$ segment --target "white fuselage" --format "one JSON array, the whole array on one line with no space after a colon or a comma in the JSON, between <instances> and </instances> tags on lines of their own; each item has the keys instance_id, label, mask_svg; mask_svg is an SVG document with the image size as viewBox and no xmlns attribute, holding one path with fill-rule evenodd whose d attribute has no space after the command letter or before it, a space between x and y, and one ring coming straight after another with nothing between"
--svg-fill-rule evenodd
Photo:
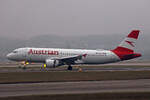
<instances>
[{"instance_id":1,"label":"white fuselage","mask_svg":"<svg viewBox=\"0 0 150 100\"><path fill-rule=\"evenodd\" d=\"M68 70L72 70L71 64L103 64L115 62L126 60L134 59L135 58L143 56L139 53L134 52L135 44L138 37L140 31L138 30L134 30L126 36L126 37L115 49L111 50L95 50L77 49L68 49L50 48L20 48L15 50L7 55L7 58L11 60L18 61L31 62L35 62L44 63L45 66L51 68L52 68L63 65L68 65Z\"/></svg>"},{"instance_id":2,"label":"white fuselage","mask_svg":"<svg viewBox=\"0 0 150 100\"><path fill-rule=\"evenodd\" d=\"M75 64L102 64L115 62L120 61L120 59L116 54L111 51L107 50L94 50L78 49L67 49L51 48L20 48L13 51L13 52L8 54L7 57L8 59L16 61L21 61L34 62L45 63L46 59L60 58L65 57L69 57L73 56L86 54L87 55L80 60L75 61Z\"/></svg>"}]
</instances>

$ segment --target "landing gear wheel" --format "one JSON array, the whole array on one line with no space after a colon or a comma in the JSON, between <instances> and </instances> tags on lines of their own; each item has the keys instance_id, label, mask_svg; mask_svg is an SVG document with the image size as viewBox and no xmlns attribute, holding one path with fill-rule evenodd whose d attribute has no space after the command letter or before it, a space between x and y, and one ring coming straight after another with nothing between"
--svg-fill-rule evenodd
<instances>
[{"instance_id":1,"label":"landing gear wheel","mask_svg":"<svg viewBox=\"0 0 150 100\"><path fill-rule=\"evenodd\" d=\"M79 67L78 71L81 72L83 71L82 68Z\"/></svg>"},{"instance_id":2,"label":"landing gear wheel","mask_svg":"<svg viewBox=\"0 0 150 100\"><path fill-rule=\"evenodd\" d=\"M25 65L23 68L23 70L26 70L27 69Z\"/></svg>"},{"instance_id":3,"label":"landing gear wheel","mask_svg":"<svg viewBox=\"0 0 150 100\"><path fill-rule=\"evenodd\" d=\"M22 68L21 64L20 66L19 64L18 68Z\"/></svg>"},{"instance_id":4,"label":"landing gear wheel","mask_svg":"<svg viewBox=\"0 0 150 100\"><path fill-rule=\"evenodd\" d=\"M68 70L72 70L72 66L70 64L67 69Z\"/></svg>"}]
</instances>

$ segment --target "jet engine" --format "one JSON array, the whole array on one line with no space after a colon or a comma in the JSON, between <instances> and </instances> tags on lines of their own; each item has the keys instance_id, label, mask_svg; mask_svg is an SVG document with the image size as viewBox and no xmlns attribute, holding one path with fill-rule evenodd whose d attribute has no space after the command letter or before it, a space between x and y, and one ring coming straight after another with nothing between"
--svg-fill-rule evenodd
<instances>
[{"instance_id":1,"label":"jet engine","mask_svg":"<svg viewBox=\"0 0 150 100\"><path fill-rule=\"evenodd\" d=\"M59 60L57 60L47 59L46 62L46 67L53 68L57 67L58 65L59 67Z\"/></svg>"}]
</instances>

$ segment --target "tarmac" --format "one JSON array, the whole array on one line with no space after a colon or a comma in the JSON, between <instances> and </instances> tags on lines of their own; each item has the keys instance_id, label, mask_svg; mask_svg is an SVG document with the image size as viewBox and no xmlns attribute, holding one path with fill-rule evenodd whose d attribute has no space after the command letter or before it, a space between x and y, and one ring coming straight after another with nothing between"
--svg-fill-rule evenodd
<instances>
[{"instance_id":1,"label":"tarmac","mask_svg":"<svg viewBox=\"0 0 150 100\"><path fill-rule=\"evenodd\" d=\"M134 92L141 92L150 91L150 79L141 79L137 80L125 80L107 81L89 81L71 82L58 82L40 83L28 83L10 84L0 84L0 97L17 96L33 95L50 94L71 94L88 93L93 93L110 92L129 92L127 91Z\"/></svg>"},{"instance_id":2,"label":"tarmac","mask_svg":"<svg viewBox=\"0 0 150 100\"><path fill-rule=\"evenodd\" d=\"M82 71L141 71L150 70L150 63L113 63L111 64L94 65L83 65L86 66L82 68ZM26 69L18 68L16 64L12 65L11 64L5 65L1 64L0 66L1 70L0 68L0 73L11 72L35 72L50 71L48 72L54 71L52 72L59 71L67 71L67 67L68 66L64 67L59 66L61 67L52 68L48 68L44 69L40 68L39 64L38 67L31 67L34 66L38 66L36 65L28 65ZM78 71L79 69L80 68L76 68L74 65L73 70L74 71ZM105 67L103 66L113 66L111 67ZM123 67L118 67L118 66L122 66ZM99 67L94 67L97 66ZM101 67L102 66L104 67ZM138 67L135 67L136 66Z\"/></svg>"},{"instance_id":3,"label":"tarmac","mask_svg":"<svg viewBox=\"0 0 150 100\"><path fill-rule=\"evenodd\" d=\"M150 91L150 79L140 79L136 80L123 80L105 81L88 81L70 82L57 82L39 83L26 83L8 84L0 84L0 97L17 96L33 95L56 94L71 94L90 93L111 92L143 92ZM109 68L105 67L87 67L83 68L83 71L137 71L150 70L150 63L135 63L131 64L125 63L127 64L107 64L113 66L112 69L110 66ZM12 69L10 68L0 67L1 68L0 73L17 72L39 72L43 71L43 70L39 68L35 68L33 69L31 68L24 70L20 68L16 68L18 67ZM60 67L61 68L57 68L47 69L47 71L66 71L67 66L62 68ZM120 65L124 67L116 67L113 65ZM139 66L140 64L140 67L133 67L133 68L131 67L136 65ZM78 69L74 69L73 71L78 71ZM13 65L8 65L8 67L9 67ZM131 65L129 66L126 65Z\"/></svg>"},{"instance_id":4,"label":"tarmac","mask_svg":"<svg viewBox=\"0 0 150 100\"><path fill-rule=\"evenodd\" d=\"M42 69L38 68L34 69L29 68L25 69L20 68L10 69L5 68L7 69L0 69L0 73L4 73L15 72L56 72L61 71L59 72L67 71L67 67L65 68L50 68ZM84 72L91 71L150 71L150 67L139 67L137 68L133 67L135 68L130 67L118 68L119 67L109 68L104 68L98 67L100 68L82 68L83 73ZM72 71L79 71L79 69L75 68L77 69L73 69Z\"/></svg>"}]
</instances>

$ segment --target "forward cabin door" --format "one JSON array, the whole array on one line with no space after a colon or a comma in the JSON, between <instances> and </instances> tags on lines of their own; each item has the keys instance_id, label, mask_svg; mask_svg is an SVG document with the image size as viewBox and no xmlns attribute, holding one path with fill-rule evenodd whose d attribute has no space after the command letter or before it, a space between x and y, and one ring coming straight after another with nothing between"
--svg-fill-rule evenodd
<instances>
[{"instance_id":1,"label":"forward cabin door","mask_svg":"<svg viewBox=\"0 0 150 100\"><path fill-rule=\"evenodd\" d=\"M27 52L27 48L26 48L22 50L21 49L21 54L25 61L28 61Z\"/></svg>"}]
</instances>

